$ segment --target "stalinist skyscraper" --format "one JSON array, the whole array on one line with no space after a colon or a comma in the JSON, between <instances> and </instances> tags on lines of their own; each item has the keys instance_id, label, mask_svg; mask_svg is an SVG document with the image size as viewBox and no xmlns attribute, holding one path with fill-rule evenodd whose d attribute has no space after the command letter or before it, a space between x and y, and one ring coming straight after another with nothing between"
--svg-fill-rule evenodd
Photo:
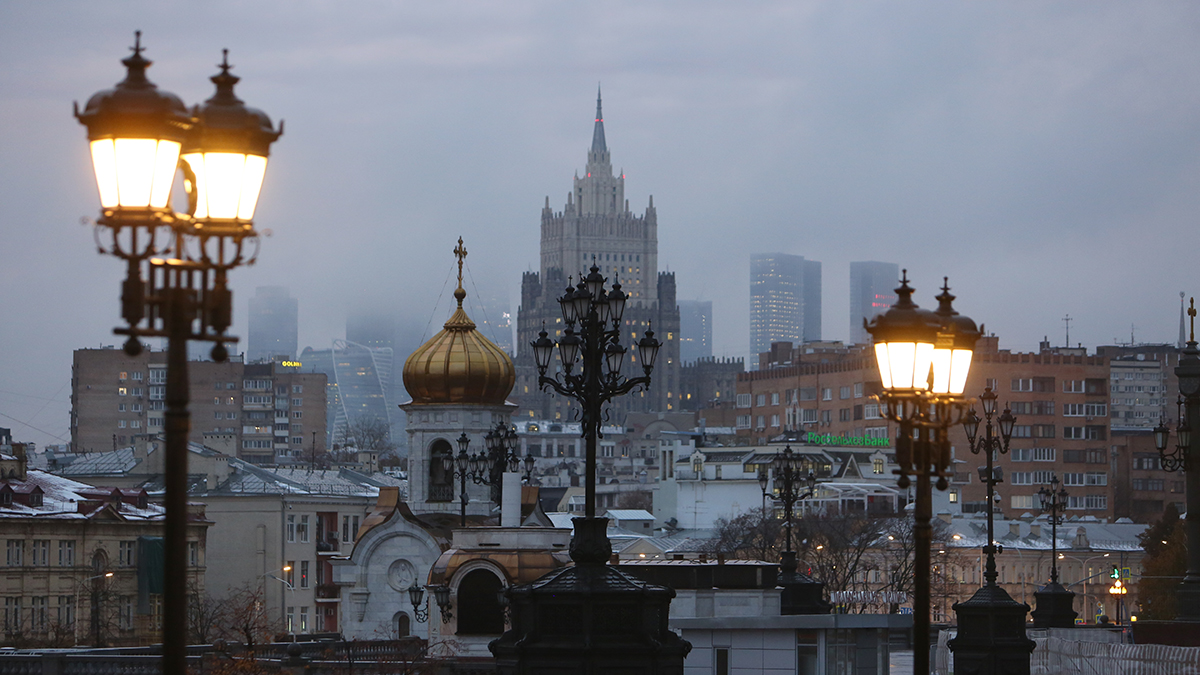
<instances>
[{"instance_id":1,"label":"stalinist skyscraper","mask_svg":"<svg viewBox=\"0 0 1200 675\"><path fill-rule=\"evenodd\" d=\"M621 397L613 405L613 423L619 423L627 411L679 411L679 316L674 273L659 273L657 263L657 218L652 195L644 214L633 214L625 197L624 173L614 174L606 141L600 97L598 92L596 116L584 177L577 174L562 211L554 212L547 196L541 218L540 272L525 272L522 284L522 299L518 314L517 384L513 397L520 407L517 414L527 419L574 421L565 398L538 392L537 375L529 345L544 325L552 339L562 334L562 315L557 299L564 293L570 278L577 282L581 272L586 273L594 261L608 281L619 280L629 299L624 316L622 343L629 349L651 327L663 345L658 357L650 391ZM626 362L626 372L640 371L638 364Z\"/></svg>"}]
</instances>

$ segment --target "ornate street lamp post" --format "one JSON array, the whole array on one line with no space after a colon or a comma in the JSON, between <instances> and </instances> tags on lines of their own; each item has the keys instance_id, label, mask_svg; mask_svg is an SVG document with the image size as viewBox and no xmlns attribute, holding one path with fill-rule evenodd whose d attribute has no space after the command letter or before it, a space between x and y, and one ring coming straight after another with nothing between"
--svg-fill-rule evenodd
<instances>
[{"instance_id":1,"label":"ornate street lamp post","mask_svg":"<svg viewBox=\"0 0 1200 675\"><path fill-rule=\"evenodd\" d=\"M1196 311L1193 297L1188 310L1191 325L1189 339L1175 369L1184 406L1177 428L1177 442L1174 448L1168 449L1169 430L1164 422L1154 429L1155 442L1160 454L1161 465L1167 471L1184 473L1186 482L1186 506L1187 566L1184 578L1177 588L1177 621L1200 622L1200 441L1190 433L1191 421L1200 420L1200 350L1197 345L1194 326Z\"/></svg>"},{"instance_id":2,"label":"ornate street lamp post","mask_svg":"<svg viewBox=\"0 0 1200 675\"><path fill-rule=\"evenodd\" d=\"M585 445L585 517L573 519L575 533L570 543L570 555L575 565L554 570L531 584L509 587L507 594L511 616L511 629L489 645L502 675L528 672L633 673L683 673L683 659L691 646L666 627L672 589L641 582L606 564L612 553L606 531L608 519L595 517L597 446L607 402L635 390L648 388L660 345L649 326L636 346L643 376L629 378L620 374L627 350L621 343L622 318L628 298L616 281L607 291L599 267L593 264L588 275L558 298L563 317L563 334L557 341L562 372L547 377L555 346L544 328L531 346L539 375L539 385L577 402Z\"/></svg>"},{"instance_id":3,"label":"ornate street lamp post","mask_svg":"<svg viewBox=\"0 0 1200 675\"><path fill-rule=\"evenodd\" d=\"M258 250L248 254L244 245L258 240L252 221L266 167L269 147L280 135L263 112L246 107L232 92L239 78L231 74L226 54L220 73L211 78L218 91L211 99L189 111L176 95L160 91L144 75L151 62L143 57L138 31L132 56L123 59L127 77L113 88L96 93L76 115L87 131L102 209L96 230L100 250L125 260L128 272L122 287L122 315L128 325L113 332L128 336L124 349L131 356L142 352L141 337L167 337L168 343L165 425L165 470L163 672L183 674L186 654L187 476L188 399L187 340L213 341L212 359L223 362L229 355L224 343L237 341L224 333L231 324L232 302L226 272L240 265L252 262ZM170 198L177 171L183 173L188 200L187 213L175 213Z\"/></svg>"},{"instance_id":4,"label":"ornate street lamp post","mask_svg":"<svg viewBox=\"0 0 1200 675\"><path fill-rule=\"evenodd\" d=\"M770 464L770 473L765 468L757 475L765 499L769 497L783 506L785 526L785 549L781 556L780 567L781 571L780 584L784 589L781 598L781 615L830 613L832 607L823 597L824 585L806 574L798 572L797 555L792 546L792 526L795 503L814 496L817 483L816 477L811 470L804 471L802 459L788 445L781 451L776 453Z\"/></svg>"},{"instance_id":5,"label":"ornate street lamp post","mask_svg":"<svg viewBox=\"0 0 1200 675\"><path fill-rule=\"evenodd\" d=\"M470 438L463 432L457 440L459 451L456 456L443 456L443 469L460 480L460 525L466 527L466 511L469 500L467 489L468 479L477 484L488 485L491 489L491 501L500 504L503 473L515 472L524 467L526 479L531 475L536 460L529 454L522 460L516 453L519 441L515 428L501 421L494 430L489 431L485 437L486 453L469 454Z\"/></svg>"},{"instance_id":6,"label":"ornate street lamp post","mask_svg":"<svg viewBox=\"0 0 1200 675\"><path fill-rule=\"evenodd\" d=\"M1005 590L998 586L995 555L1003 550L996 545L994 531L995 485L1003 481L1002 470L993 464L996 453L1007 453L1015 419L1008 407L996 418L997 396L989 385L980 397L985 420L980 419L972 408L963 423L971 451L975 454L984 453L986 465L978 468L981 480L987 487L987 544L982 548L986 556L985 583L968 601L952 605L958 617L958 634L948 645L954 653L955 670L984 674L1017 674L1030 672L1029 654L1035 643L1026 637L1025 618L1030 606L1015 601ZM985 423L983 437L977 436L981 420Z\"/></svg>"},{"instance_id":7,"label":"ornate street lamp post","mask_svg":"<svg viewBox=\"0 0 1200 675\"><path fill-rule=\"evenodd\" d=\"M872 335L883 391L877 398L885 405L888 419L900 425L895 448L899 488L906 490L916 477L914 519L914 673L929 673L930 559L933 478L939 490L948 488L947 471L951 463L951 450L947 429L962 420L968 402L963 396L975 344L981 333L974 322L954 311L948 287L944 285L937 313L920 309L913 301L905 270L897 295L898 301L864 327Z\"/></svg>"},{"instance_id":8,"label":"ornate street lamp post","mask_svg":"<svg viewBox=\"0 0 1200 675\"><path fill-rule=\"evenodd\" d=\"M1040 488L1038 492L1041 509L1046 515L1051 526L1052 550L1052 562L1050 582L1034 593L1036 608L1032 613L1035 628L1062 627L1073 627L1077 612L1073 610L1074 594L1059 583L1057 564L1057 526L1063 523L1069 495L1062 486L1056 474L1052 474L1049 486Z\"/></svg>"}]
</instances>

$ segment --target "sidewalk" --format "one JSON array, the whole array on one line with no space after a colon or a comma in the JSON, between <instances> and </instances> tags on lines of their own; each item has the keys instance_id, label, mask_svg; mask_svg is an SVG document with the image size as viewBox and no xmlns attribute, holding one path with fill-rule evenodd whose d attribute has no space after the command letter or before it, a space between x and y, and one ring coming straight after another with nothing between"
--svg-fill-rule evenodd
<instances>
[{"instance_id":1,"label":"sidewalk","mask_svg":"<svg viewBox=\"0 0 1200 675\"><path fill-rule=\"evenodd\" d=\"M892 650L890 654L889 671L890 675L912 675L913 671L913 652L910 650Z\"/></svg>"}]
</instances>

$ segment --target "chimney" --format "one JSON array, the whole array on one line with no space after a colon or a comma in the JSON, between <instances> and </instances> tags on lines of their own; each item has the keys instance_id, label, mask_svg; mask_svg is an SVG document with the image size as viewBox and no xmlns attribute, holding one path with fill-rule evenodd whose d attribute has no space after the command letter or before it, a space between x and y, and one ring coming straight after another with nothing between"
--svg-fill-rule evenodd
<instances>
[{"instance_id":1,"label":"chimney","mask_svg":"<svg viewBox=\"0 0 1200 675\"><path fill-rule=\"evenodd\" d=\"M500 526L505 527L519 527L521 515L521 481L520 474L515 472L504 472L502 476L501 501L501 519Z\"/></svg>"},{"instance_id":2,"label":"chimney","mask_svg":"<svg viewBox=\"0 0 1200 675\"><path fill-rule=\"evenodd\" d=\"M1030 528L1030 536L1034 538L1041 538L1041 525L1038 523L1031 523Z\"/></svg>"}]
</instances>

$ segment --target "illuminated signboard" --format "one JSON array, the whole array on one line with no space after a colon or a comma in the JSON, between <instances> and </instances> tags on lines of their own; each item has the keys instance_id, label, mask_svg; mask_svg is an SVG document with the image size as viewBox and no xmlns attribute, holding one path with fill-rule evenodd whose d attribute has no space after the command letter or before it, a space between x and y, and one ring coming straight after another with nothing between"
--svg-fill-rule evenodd
<instances>
[{"instance_id":1,"label":"illuminated signboard","mask_svg":"<svg viewBox=\"0 0 1200 675\"><path fill-rule=\"evenodd\" d=\"M287 361L285 360L280 363L281 366L286 367L296 367L298 368L303 366L302 362L296 361Z\"/></svg>"},{"instance_id":2,"label":"illuminated signboard","mask_svg":"<svg viewBox=\"0 0 1200 675\"><path fill-rule=\"evenodd\" d=\"M890 447L889 439L885 437L881 438L865 437L855 437L840 435L836 436L829 434L821 434L813 432L808 432L805 437L805 442L809 444L814 444L832 446L857 447Z\"/></svg>"}]
</instances>

